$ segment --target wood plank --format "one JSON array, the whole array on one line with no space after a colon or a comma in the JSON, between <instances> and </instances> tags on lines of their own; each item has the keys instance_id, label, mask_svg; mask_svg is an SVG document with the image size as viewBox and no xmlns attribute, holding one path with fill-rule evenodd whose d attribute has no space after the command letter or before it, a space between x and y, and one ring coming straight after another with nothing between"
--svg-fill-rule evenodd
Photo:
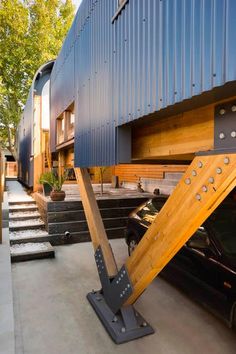
<instances>
[{"instance_id":1,"label":"wood plank","mask_svg":"<svg viewBox=\"0 0 236 354\"><path fill-rule=\"evenodd\" d=\"M88 225L95 252L99 246L101 246L103 253L104 258L108 272L109 276L112 277L117 274L117 267L113 253L109 243L101 216L95 196L93 190L90 178L87 169L83 168L75 168L75 172L77 181L79 185L80 193Z\"/></svg>"},{"instance_id":2,"label":"wood plank","mask_svg":"<svg viewBox=\"0 0 236 354\"><path fill-rule=\"evenodd\" d=\"M180 161L181 159L192 160L191 154L200 151L207 151L213 149L214 139L214 110L216 105L225 103L234 100L236 97L232 95L232 97L218 101L212 104L208 105L173 116L159 118L158 113L153 115L152 119L147 125L147 122L134 124L132 127L132 161L140 160L157 159L167 160L172 157L172 160L176 160Z\"/></svg>"},{"instance_id":3,"label":"wood plank","mask_svg":"<svg viewBox=\"0 0 236 354\"><path fill-rule=\"evenodd\" d=\"M181 165L173 166L169 165L147 164L122 164L114 166L114 174L119 177L120 182L121 181L132 182L138 182L139 178L143 178L162 179L164 176L164 172L185 172L188 166L186 165Z\"/></svg>"},{"instance_id":4,"label":"wood plank","mask_svg":"<svg viewBox=\"0 0 236 354\"><path fill-rule=\"evenodd\" d=\"M195 158L176 188L152 224L131 256L126 262L126 266L131 280L134 287L134 292L126 303L132 305L154 278L180 249L198 228L209 216L217 207L236 185L236 154L228 154L226 155L218 155L200 156ZM214 183L210 183L209 178L214 177ZM193 176L192 171L197 171L197 177ZM201 200L197 200L197 196L201 196ZM205 193L203 187L208 189ZM188 179L192 182L187 184ZM226 158L228 158L228 164Z\"/></svg>"},{"instance_id":5,"label":"wood plank","mask_svg":"<svg viewBox=\"0 0 236 354\"><path fill-rule=\"evenodd\" d=\"M154 121L150 124L145 126L134 128L132 134L133 134L132 147L132 159L140 159L162 157L173 155L189 154L198 151L203 151L213 149L214 129L214 107L212 105L189 112L166 118L162 118Z\"/></svg>"}]
</instances>

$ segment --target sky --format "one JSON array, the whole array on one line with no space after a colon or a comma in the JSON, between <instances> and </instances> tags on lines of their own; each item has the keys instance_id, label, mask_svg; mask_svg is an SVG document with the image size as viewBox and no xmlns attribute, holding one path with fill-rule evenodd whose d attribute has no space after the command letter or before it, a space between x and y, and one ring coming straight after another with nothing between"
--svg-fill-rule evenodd
<instances>
[{"instance_id":1,"label":"sky","mask_svg":"<svg viewBox=\"0 0 236 354\"><path fill-rule=\"evenodd\" d=\"M78 8L82 1L83 0L72 0L72 1L76 7L76 12Z\"/></svg>"}]
</instances>

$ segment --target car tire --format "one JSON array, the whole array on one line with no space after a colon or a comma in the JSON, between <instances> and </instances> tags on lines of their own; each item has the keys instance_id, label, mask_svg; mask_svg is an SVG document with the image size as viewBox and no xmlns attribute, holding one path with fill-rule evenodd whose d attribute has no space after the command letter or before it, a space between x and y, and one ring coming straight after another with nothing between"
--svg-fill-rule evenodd
<instances>
[{"instance_id":1,"label":"car tire","mask_svg":"<svg viewBox=\"0 0 236 354\"><path fill-rule=\"evenodd\" d=\"M135 235L133 234L129 236L128 239L128 243L127 241L128 247L128 251L129 257L133 252L134 250L137 246L139 242L139 238Z\"/></svg>"}]
</instances>

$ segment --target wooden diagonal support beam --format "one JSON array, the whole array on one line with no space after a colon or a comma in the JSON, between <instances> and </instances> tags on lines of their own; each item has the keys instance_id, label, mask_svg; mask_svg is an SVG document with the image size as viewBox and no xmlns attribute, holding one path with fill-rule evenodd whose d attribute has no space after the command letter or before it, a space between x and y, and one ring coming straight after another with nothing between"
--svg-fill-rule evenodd
<instances>
[{"instance_id":1,"label":"wooden diagonal support beam","mask_svg":"<svg viewBox=\"0 0 236 354\"><path fill-rule=\"evenodd\" d=\"M224 154L214 155L195 157L188 169L172 194L145 234L141 241L131 256L126 260L126 266L134 289L133 293L126 302L126 305L134 303L137 299L157 275L180 249L199 227L212 213L236 185L236 154Z\"/></svg>"},{"instance_id":2,"label":"wooden diagonal support beam","mask_svg":"<svg viewBox=\"0 0 236 354\"><path fill-rule=\"evenodd\" d=\"M83 168L74 168L77 181L79 186L82 202L88 225L95 252L100 245L101 247L108 273L109 277L114 277L117 273L117 267L113 253L107 237L95 196L93 190L90 178L87 169Z\"/></svg>"}]
</instances>

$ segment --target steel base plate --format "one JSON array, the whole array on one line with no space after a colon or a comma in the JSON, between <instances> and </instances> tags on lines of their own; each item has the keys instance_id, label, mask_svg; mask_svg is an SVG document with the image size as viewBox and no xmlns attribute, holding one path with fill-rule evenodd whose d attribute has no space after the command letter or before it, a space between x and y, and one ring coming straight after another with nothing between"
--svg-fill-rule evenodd
<instances>
[{"instance_id":1,"label":"steel base plate","mask_svg":"<svg viewBox=\"0 0 236 354\"><path fill-rule=\"evenodd\" d=\"M92 292L87 295L88 300L94 309L100 320L111 337L116 344L120 344L154 333L153 329L143 318L136 310L134 310L135 318L135 326L133 321L131 319L132 325L127 326L122 315L122 311L120 311L115 315L108 306L105 301L103 296L100 292Z\"/></svg>"}]
</instances>

